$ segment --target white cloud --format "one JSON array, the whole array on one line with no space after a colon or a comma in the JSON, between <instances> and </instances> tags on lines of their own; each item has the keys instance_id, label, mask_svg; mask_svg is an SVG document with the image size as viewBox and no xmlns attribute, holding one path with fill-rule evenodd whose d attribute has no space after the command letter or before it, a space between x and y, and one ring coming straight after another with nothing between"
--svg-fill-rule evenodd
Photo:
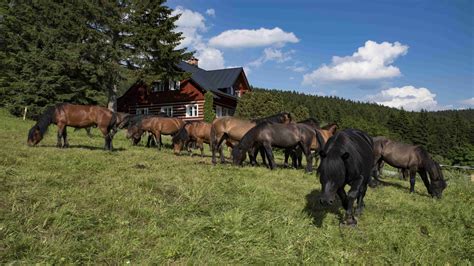
<instances>
[{"instance_id":1,"label":"white cloud","mask_svg":"<svg viewBox=\"0 0 474 266\"><path fill-rule=\"evenodd\" d=\"M334 56L330 65L324 65L303 77L303 85L316 85L317 83L328 82L348 81L367 80L372 80L395 77L401 75L400 71L396 66L391 65L397 58L406 54L409 47L398 42L393 43L385 42L379 43L369 40L366 43L350 56L340 57Z\"/></svg>"},{"instance_id":2,"label":"white cloud","mask_svg":"<svg viewBox=\"0 0 474 266\"><path fill-rule=\"evenodd\" d=\"M396 87L383 90L377 94L368 96L369 101L378 103L379 104L391 107L400 108L404 108L405 110L414 111L422 109L431 110L437 110L446 108L444 107L440 107L435 99L436 95L426 88L416 88L413 86L405 86L401 87Z\"/></svg>"},{"instance_id":3,"label":"white cloud","mask_svg":"<svg viewBox=\"0 0 474 266\"><path fill-rule=\"evenodd\" d=\"M205 69L209 70L214 69L220 69L224 68L225 64L224 55L223 57L223 52L215 48L206 46L205 44L201 44L196 46L196 56L199 60L199 67Z\"/></svg>"},{"instance_id":4,"label":"white cloud","mask_svg":"<svg viewBox=\"0 0 474 266\"><path fill-rule=\"evenodd\" d=\"M287 66L286 69L288 69L298 73L301 73L307 71L307 68L303 66L298 66L295 65L291 66Z\"/></svg>"},{"instance_id":5,"label":"white cloud","mask_svg":"<svg viewBox=\"0 0 474 266\"><path fill-rule=\"evenodd\" d=\"M460 103L470 106L474 106L474 97L460 101Z\"/></svg>"},{"instance_id":6,"label":"white cloud","mask_svg":"<svg viewBox=\"0 0 474 266\"><path fill-rule=\"evenodd\" d=\"M262 28L254 30L244 29L229 30L225 31L209 40L209 44L214 47L233 48L260 47L275 45L282 46L286 43L296 43L300 40L291 32L286 32L276 26L275 28L271 29Z\"/></svg>"},{"instance_id":7,"label":"white cloud","mask_svg":"<svg viewBox=\"0 0 474 266\"><path fill-rule=\"evenodd\" d=\"M268 61L275 61L279 63L282 63L287 61L291 59L291 55L296 51L292 50L285 52L280 49L278 49L269 47L264 49L263 54L262 56L255 60L249 63L248 66L253 67L258 67L262 65L264 63Z\"/></svg>"},{"instance_id":8,"label":"white cloud","mask_svg":"<svg viewBox=\"0 0 474 266\"><path fill-rule=\"evenodd\" d=\"M215 10L211 8L212 9L207 9L206 12L207 15L213 17L215 17Z\"/></svg>"},{"instance_id":9,"label":"white cloud","mask_svg":"<svg viewBox=\"0 0 474 266\"><path fill-rule=\"evenodd\" d=\"M172 13L173 15L182 14L175 24L177 27L174 31L182 32L184 38L181 43L177 48L182 48L187 47L188 49L196 51L196 56L199 60L199 67L206 69L212 69L223 68L225 64L223 52L215 48L208 46L203 39L202 34L207 31L207 27L205 23L205 19L203 15L197 12L178 6Z\"/></svg>"}]
</instances>

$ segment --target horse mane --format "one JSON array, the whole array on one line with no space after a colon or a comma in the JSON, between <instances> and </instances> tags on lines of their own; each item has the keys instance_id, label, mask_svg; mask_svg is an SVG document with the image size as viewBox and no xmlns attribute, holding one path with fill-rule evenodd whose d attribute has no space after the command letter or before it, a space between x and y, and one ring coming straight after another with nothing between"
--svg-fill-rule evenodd
<instances>
[{"instance_id":1,"label":"horse mane","mask_svg":"<svg viewBox=\"0 0 474 266\"><path fill-rule=\"evenodd\" d=\"M290 120L291 121L292 119L291 114L287 112L281 112L267 117L254 119L250 120L255 123L258 124L265 122L273 122L280 123L284 121L284 117L287 116Z\"/></svg>"},{"instance_id":2,"label":"horse mane","mask_svg":"<svg viewBox=\"0 0 474 266\"><path fill-rule=\"evenodd\" d=\"M431 178L431 180L443 180L443 176L440 167L438 163L434 161L430 155L426 150L426 149L421 146L417 146L416 151L419 155L422 161L423 168L427 171Z\"/></svg>"},{"instance_id":3,"label":"horse mane","mask_svg":"<svg viewBox=\"0 0 474 266\"><path fill-rule=\"evenodd\" d=\"M308 118L304 120L298 122L298 123L311 124L315 125L317 127L315 128L320 128L320 122L315 118L311 118L313 117L309 118Z\"/></svg>"},{"instance_id":4,"label":"horse mane","mask_svg":"<svg viewBox=\"0 0 474 266\"><path fill-rule=\"evenodd\" d=\"M44 135L47 131L50 124L55 123L56 123L55 118L55 113L56 109L61 107L61 106L65 104L56 104L58 105L48 107L42 115L40 115L36 123L30 130L28 135L28 139L32 139L35 132L35 129L38 129L41 137L45 136Z\"/></svg>"}]
</instances>

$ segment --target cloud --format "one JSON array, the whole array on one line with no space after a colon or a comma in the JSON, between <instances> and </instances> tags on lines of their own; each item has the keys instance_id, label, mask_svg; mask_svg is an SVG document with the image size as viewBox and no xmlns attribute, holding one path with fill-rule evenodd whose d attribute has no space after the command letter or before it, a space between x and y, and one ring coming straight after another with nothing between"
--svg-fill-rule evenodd
<instances>
[{"instance_id":1,"label":"cloud","mask_svg":"<svg viewBox=\"0 0 474 266\"><path fill-rule=\"evenodd\" d=\"M405 86L401 87L397 87L386 89L381 91L375 95L370 95L367 97L369 101L378 103L379 104L391 107L399 108L403 108L410 111L416 111L421 109L432 110L436 110L445 109L445 107L440 107L435 99L436 95L426 88L416 88L413 86Z\"/></svg>"},{"instance_id":2,"label":"cloud","mask_svg":"<svg viewBox=\"0 0 474 266\"><path fill-rule=\"evenodd\" d=\"M392 43L387 42L377 43L368 39L363 47L359 47L357 51L350 56L341 57L333 56L332 61L330 65L324 65L310 73L304 75L302 85L315 85L318 83L348 81L356 81L373 80L396 77L401 75L400 70L392 64L397 58L406 54L409 47L398 42Z\"/></svg>"},{"instance_id":3,"label":"cloud","mask_svg":"<svg viewBox=\"0 0 474 266\"><path fill-rule=\"evenodd\" d=\"M291 59L291 55L296 51L292 50L285 52L280 49L278 49L269 47L264 49L263 54L262 56L248 64L249 67L258 67L262 65L264 63L268 61L275 61L279 63L282 63L287 61Z\"/></svg>"},{"instance_id":4,"label":"cloud","mask_svg":"<svg viewBox=\"0 0 474 266\"><path fill-rule=\"evenodd\" d=\"M474 97L460 101L460 103L461 103L468 106L474 106Z\"/></svg>"},{"instance_id":5,"label":"cloud","mask_svg":"<svg viewBox=\"0 0 474 266\"><path fill-rule=\"evenodd\" d=\"M211 17L215 17L215 10L211 8L212 9L207 9L206 12L207 15Z\"/></svg>"},{"instance_id":6,"label":"cloud","mask_svg":"<svg viewBox=\"0 0 474 266\"><path fill-rule=\"evenodd\" d=\"M214 37L209 40L209 45L216 47L229 48L237 48L260 47L271 46L273 45L282 46L286 43L296 43L300 40L291 32L286 32L276 26L275 28L271 29L262 28L254 30L250 29L241 29L229 30L225 31Z\"/></svg>"},{"instance_id":7,"label":"cloud","mask_svg":"<svg viewBox=\"0 0 474 266\"><path fill-rule=\"evenodd\" d=\"M203 15L197 12L179 6L173 11L172 15L181 14L180 18L174 24L178 27L174 30L177 32L182 32L184 38L181 43L177 48L183 48L187 47L188 49L196 51L196 56L199 60L199 67L206 69L213 69L224 68L225 62L223 52L216 48L208 46L203 39L202 34L207 31L207 27L205 23L205 19Z\"/></svg>"},{"instance_id":8,"label":"cloud","mask_svg":"<svg viewBox=\"0 0 474 266\"><path fill-rule=\"evenodd\" d=\"M301 73L307 71L307 68L303 66L298 66L295 65L291 66L287 66L286 69L288 69L298 73Z\"/></svg>"}]
</instances>

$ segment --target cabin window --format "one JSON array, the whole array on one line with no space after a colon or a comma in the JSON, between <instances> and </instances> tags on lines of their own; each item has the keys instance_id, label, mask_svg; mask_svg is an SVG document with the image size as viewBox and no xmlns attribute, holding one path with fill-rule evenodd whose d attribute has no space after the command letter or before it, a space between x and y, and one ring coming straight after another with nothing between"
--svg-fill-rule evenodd
<instances>
[{"instance_id":1,"label":"cabin window","mask_svg":"<svg viewBox=\"0 0 474 266\"><path fill-rule=\"evenodd\" d=\"M152 86L153 92L160 92L164 91L166 86L165 82L161 81L156 81L158 82L154 82Z\"/></svg>"},{"instance_id":2,"label":"cabin window","mask_svg":"<svg viewBox=\"0 0 474 266\"><path fill-rule=\"evenodd\" d=\"M186 117L197 117L198 115L198 104L190 104L186 105Z\"/></svg>"},{"instance_id":3,"label":"cabin window","mask_svg":"<svg viewBox=\"0 0 474 266\"><path fill-rule=\"evenodd\" d=\"M167 115L169 117L173 117L173 107L171 106L164 106L162 107L161 108L161 113L163 113Z\"/></svg>"},{"instance_id":4,"label":"cabin window","mask_svg":"<svg viewBox=\"0 0 474 266\"><path fill-rule=\"evenodd\" d=\"M220 106L216 106L216 117L222 117L223 115L223 108Z\"/></svg>"},{"instance_id":5,"label":"cabin window","mask_svg":"<svg viewBox=\"0 0 474 266\"><path fill-rule=\"evenodd\" d=\"M180 81L176 81L170 80L169 83L169 90L180 90Z\"/></svg>"},{"instance_id":6,"label":"cabin window","mask_svg":"<svg viewBox=\"0 0 474 266\"><path fill-rule=\"evenodd\" d=\"M149 113L149 108L137 108L136 110L136 114L139 115L148 115Z\"/></svg>"}]
</instances>

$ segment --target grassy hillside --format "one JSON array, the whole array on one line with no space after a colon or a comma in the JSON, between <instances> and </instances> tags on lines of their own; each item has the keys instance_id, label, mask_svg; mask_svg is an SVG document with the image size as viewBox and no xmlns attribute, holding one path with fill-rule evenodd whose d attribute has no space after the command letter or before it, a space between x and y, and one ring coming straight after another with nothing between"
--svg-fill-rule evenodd
<instances>
[{"instance_id":1,"label":"grassy hillside","mask_svg":"<svg viewBox=\"0 0 474 266\"><path fill-rule=\"evenodd\" d=\"M235 167L227 164L214 167L210 165L210 158L175 156L168 148L160 152L142 147L132 147L120 131L114 140L115 152L111 153L102 151L103 140L96 129L93 138L86 137L85 131L69 132L71 149L55 149L55 128L51 127L48 136L35 148L26 147L26 135L33 122L14 118L0 111L0 223L0 263L16 262L25 263L85 263L92 262L116 264L131 263L210 263L215 264L292 263L317 264L326 263L393 263L468 264L473 262L473 185L467 174L447 172L448 186L442 200L434 200L428 196L422 182L418 178L415 195L408 194L408 181L386 178L392 185L369 190L366 199L366 208L356 228L339 227L339 221L342 211L339 207L325 209L317 203L320 186L315 174L309 175L300 170L280 169L272 171L263 168Z\"/></svg>"}]
</instances>

